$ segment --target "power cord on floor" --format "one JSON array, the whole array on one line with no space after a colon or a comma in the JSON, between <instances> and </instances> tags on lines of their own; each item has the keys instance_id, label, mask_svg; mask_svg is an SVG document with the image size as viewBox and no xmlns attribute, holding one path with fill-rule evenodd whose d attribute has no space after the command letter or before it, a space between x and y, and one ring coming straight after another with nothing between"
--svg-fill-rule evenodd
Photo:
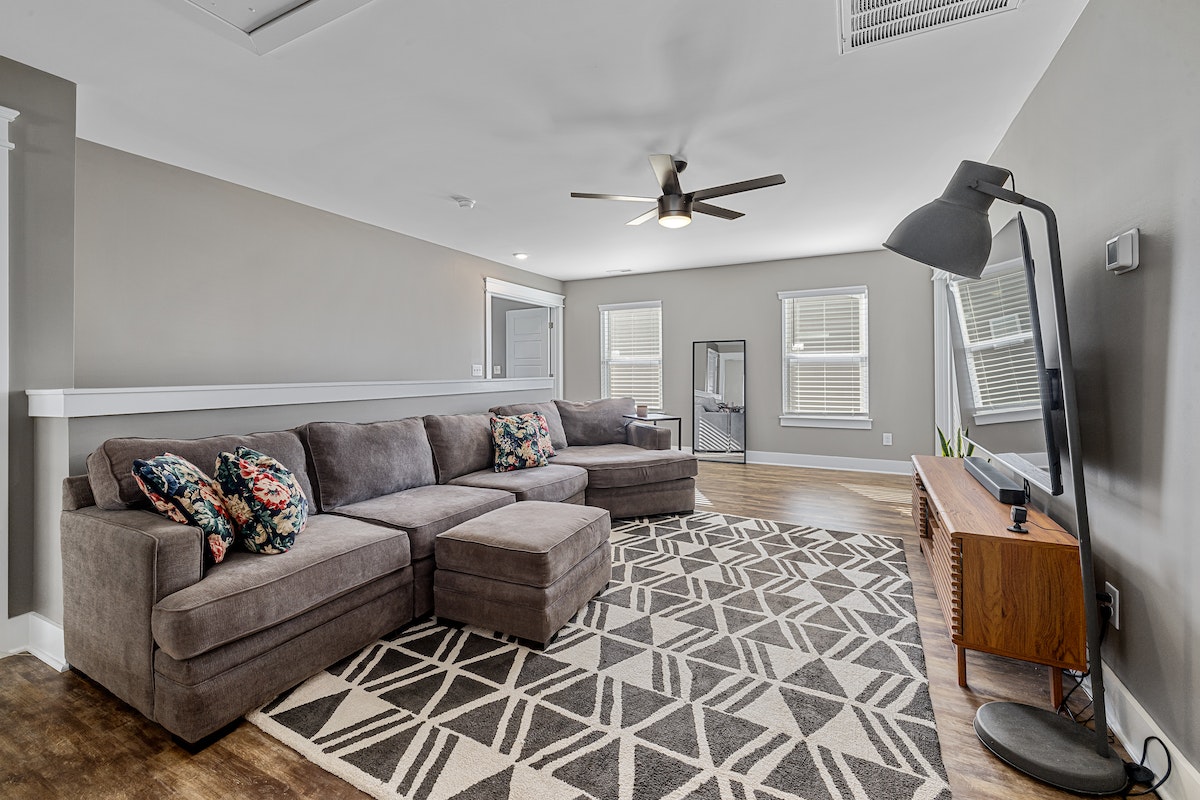
<instances>
[{"instance_id":1,"label":"power cord on floor","mask_svg":"<svg viewBox=\"0 0 1200 800\"><path fill-rule=\"evenodd\" d=\"M1156 793L1157 789L1163 785L1170 776L1172 769L1172 760L1170 751L1158 736L1149 736L1144 740L1142 754L1138 763L1125 763L1125 770L1129 781L1122 798L1136 797ZM1145 764L1150 741L1156 741L1163 750L1167 760L1167 766L1164 775L1156 783L1154 773ZM1143 791L1133 792L1129 791L1134 785L1154 783Z\"/></svg>"}]
</instances>

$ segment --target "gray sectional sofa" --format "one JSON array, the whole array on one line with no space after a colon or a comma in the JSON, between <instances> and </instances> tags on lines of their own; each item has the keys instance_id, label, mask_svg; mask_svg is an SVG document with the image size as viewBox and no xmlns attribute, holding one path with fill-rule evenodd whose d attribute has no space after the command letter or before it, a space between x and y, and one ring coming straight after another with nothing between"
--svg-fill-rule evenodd
<instances>
[{"instance_id":1,"label":"gray sectional sofa","mask_svg":"<svg viewBox=\"0 0 1200 800\"><path fill-rule=\"evenodd\" d=\"M557 453L548 466L505 473L493 472L489 415L434 416L364 424L317 422L294 430L190 440L111 439L88 458L88 474L66 479L61 524L64 582L64 628L67 662L185 741L195 743L302 680L433 609L434 539L464 522L519 501L583 503L608 510L614 518L694 510L695 458L669 448L670 431L623 420L633 409L633 400L607 400L584 403L559 402L493 409L496 413L541 412L547 416ZM307 525L287 554L264 556L235 549L205 572L200 529L169 521L151 510L131 476L132 460L172 452L208 470L219 453L243 445L271 456L293 471L312 504Z\"/></svg>"}]
</instances>

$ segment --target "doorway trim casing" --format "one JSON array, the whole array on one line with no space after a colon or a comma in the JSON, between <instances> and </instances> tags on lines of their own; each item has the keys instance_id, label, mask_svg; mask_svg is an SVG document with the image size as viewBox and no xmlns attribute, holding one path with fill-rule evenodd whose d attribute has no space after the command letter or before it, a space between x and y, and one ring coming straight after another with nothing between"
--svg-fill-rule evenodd
<instances>
[{"instance_id":1,"label":"doorway trim casing","mask_svg":"<svg viewBox=\"0 0 1200 800\"><path fill-rule=\"evenodd\" d=\"M551 336L551 377L553 381L553 398L563 398L563 313L565 305L565 297L559 294L489 277L484 277L484 300L485 378L491 381L493 360L492 337L492 298L497 297L549 308L550 312Z\"/></svg>"}]
</instances>

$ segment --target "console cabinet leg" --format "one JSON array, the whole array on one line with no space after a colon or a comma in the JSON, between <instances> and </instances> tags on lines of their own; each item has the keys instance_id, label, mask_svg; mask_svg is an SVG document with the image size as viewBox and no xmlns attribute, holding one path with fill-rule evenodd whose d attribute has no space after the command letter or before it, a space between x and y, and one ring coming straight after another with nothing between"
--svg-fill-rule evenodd
<instances>
[{"instance_id":1,"label":"console cabinet leg","mask_svg":"<svg viewBox=\"0 0 1200 800\"><path fill-rule=\"evenodd\" d=\"M1049 667L1050 673L1050 678L1051 700L1053 708L1057 710L1062 704L1064 700L1062 673L1060 669L1055 667Z\"/></svg>"},{"instance_id":2,"label":"console cabinet leg","mask_svg":"<svg viewBox=\"0 0 1200 800\"><path fill-rule=\"evenodd\" d=\"M961 687L967 687L966 672L966 652L965 648L956 645L958 684Z\"/></svg>"}]
</instances>

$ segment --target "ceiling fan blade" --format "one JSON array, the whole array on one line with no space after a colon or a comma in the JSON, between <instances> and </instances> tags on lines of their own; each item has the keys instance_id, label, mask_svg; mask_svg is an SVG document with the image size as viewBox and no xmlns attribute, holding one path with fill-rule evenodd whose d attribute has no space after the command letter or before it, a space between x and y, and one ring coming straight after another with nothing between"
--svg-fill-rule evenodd
<instances>
[{"instance_id":1,"label":"ceiling fan blade","mask_svg":"<svg viewBox=\"0 0 1200 800\"><path fill-rule=\"evenodd\" d=\"M659 183L665 195L682 195L678 174L673 156L669 154L654 154L649 156L649 160Z\"/></svg>"},{"instance_id":2,"label":"ceiling fan blade","mask_svg":"<svg viewBox=\"0 0 1200 800\"><path fill-rule=\"evenodd\" d=\"M589 193L571 192L571 198L595 199L636 202L657 202L657 198L618 195L594 193Z\"/></svg>"},{"instance_id":3,"label":"ceiling fan blade","mask_svg":"<svg viewBox=\"0 0 1200 800\"><path fill-rule=\"evenodd\" d=\"M641 224L652 219L656 219L658 214L658 208L656 207L626 223L626 225L632 226Z\"/></svg>"},{"instance_id":4,"label":"ceiling fan blade","mask_svg":"<svg viewBox=\"0 0 1200 800\"><path fill-rule=\"evenodd\" d=\"M692 193L693 199L699 201L758 189L785 183L785 179L782 174L775 175L703 189Z\"/></svg>"},{"instance_id":5,"label":"ceiling fan blade","mask_svg":"<svg viewBox=\"0 0 1200 800\"><path fill-rule=\"evenodd\" d=\"M735 220L745 215L741 212L734 211L706 203L694 201L692 205L693 212L703 213L728 220Z\"/></svg>"}]
</instances>

